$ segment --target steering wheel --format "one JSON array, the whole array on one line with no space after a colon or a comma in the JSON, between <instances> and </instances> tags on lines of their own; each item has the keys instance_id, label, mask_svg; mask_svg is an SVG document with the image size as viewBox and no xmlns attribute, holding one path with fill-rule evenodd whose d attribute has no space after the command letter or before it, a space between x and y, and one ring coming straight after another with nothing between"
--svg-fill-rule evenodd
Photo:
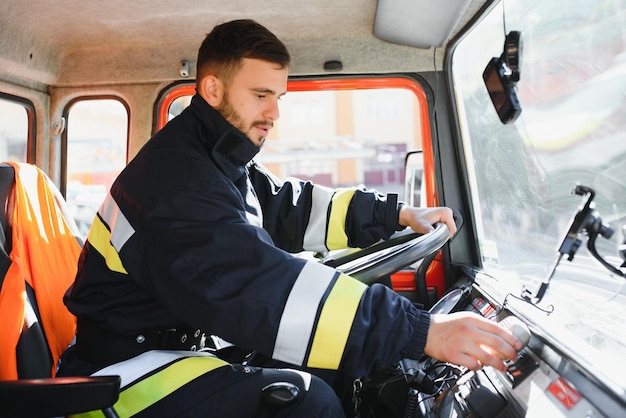
<instances>
[{"instance_id":1,"label":"steering wheel","mask_svg":"<svg viewBox=\"0 0 626 418\"><path fill-rule=\"evenodd\" d=\"M368 285L373 283L381 277L396 272L409 265L436 252L448 241L449 231L445 223L438 223L434 225L434 230L426 234L419 234L408 228L392 235L388 240L382 241L364 249L348 250L337 253L321 261L324 263Z\"/></svg>"}]
</instances>

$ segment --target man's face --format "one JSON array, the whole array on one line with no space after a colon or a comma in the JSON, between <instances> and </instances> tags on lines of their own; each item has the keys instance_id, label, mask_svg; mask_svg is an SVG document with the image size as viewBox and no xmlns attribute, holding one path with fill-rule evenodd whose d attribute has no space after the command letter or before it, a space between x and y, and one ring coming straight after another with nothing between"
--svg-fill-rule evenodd
<instances>
[{"instance_id":1,"label":"man's face","mask_svg":"<svg viewBox=\"0 0 626 418\"><path fill-rule=\"evenodd\" d=\"M225 85L221 99L214 107L223 117L247 136L258 147L262 146L274 123L279 117L278 101L286 91L288 68L281 68L276 64L260 60L244 58L240 69L234 76L229 84Z\"/></svg>"}]
</instances>

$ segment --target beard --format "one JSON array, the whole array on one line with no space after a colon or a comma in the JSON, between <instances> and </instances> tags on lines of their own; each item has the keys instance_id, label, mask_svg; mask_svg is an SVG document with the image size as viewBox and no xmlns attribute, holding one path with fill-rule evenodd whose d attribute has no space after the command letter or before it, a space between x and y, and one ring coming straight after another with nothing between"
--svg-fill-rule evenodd
<instances>
[{"instance_id":1,"label":"beard","mask_svg":"<svg viewBox=\"0 0 626 418\"><path fill-rule=\"evenodd\" d=\"M266 137L259 136L256 140L250 137L252 128L257 125L266 124L266 122L258 121L253 122L250 126L246 126L245 122L238 112L234 108L230 102L229 97L227 92L225 92L220 106L215 108L220 115L245 135L256 145L260 148L262 147L266 139Z\"/></svg>"}]
</instances>

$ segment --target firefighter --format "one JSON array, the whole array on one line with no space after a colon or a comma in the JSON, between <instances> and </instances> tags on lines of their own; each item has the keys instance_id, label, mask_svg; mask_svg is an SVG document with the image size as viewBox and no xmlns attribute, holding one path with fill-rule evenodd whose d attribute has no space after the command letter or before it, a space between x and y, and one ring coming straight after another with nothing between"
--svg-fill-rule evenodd
<instances>
[{"instance_id":1,"label":"firefighter","mask_svg":"<svg viewBox=\"0 0 626 418\"><path fill-rule=\"evenodd\" d=\"M217 25L205 39L198 52L196 92L189 107L153 136L119 175L97 213L80 258L76 280L64 296L65 304L77 318L76 343L64 353L58 375L85 374L121 374L123 389L115 409L123 415L244 417L262 413L263 399L281 407L280 416L344 417L337 389L339 383L390 365L402 358L418 359L424 354L475 369L487 364L503 370L505 358L514 359L520 342L501 327L474 314L431 315L383 285L367 285L320 263L298 257L293 253L368 246L406 227L425 234L438 222L446 223L452 235L456 230L451 210L444 207L419 209L399 203L396 195L386 195L361 187L334 190L297 179L279 180L254 159L279 116L278 101L286 92L290 56L283 42L254 20L237 20ZM214 347L212 335L246 356L221 356L203 347Z\"/></svg>"}]
</instances>

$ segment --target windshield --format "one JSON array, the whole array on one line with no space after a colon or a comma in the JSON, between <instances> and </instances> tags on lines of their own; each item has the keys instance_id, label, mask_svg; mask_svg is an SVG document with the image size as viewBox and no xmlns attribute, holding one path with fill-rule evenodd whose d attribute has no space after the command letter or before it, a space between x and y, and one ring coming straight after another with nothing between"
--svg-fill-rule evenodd
<instances>
[{"instance_id":1,"label":"windshield","mask_svg":"<svg viewBox=\"0 0 626 418\"><path fill-rule=\"evenodd\" d=\"M506 0L504 11L501 2L459 42L451 57L453 83L459 115L476 229L482 256L482 269L476 281L493 290L494 294L530 320L543 336L564 350L624 396L626 376L618 366L626 356L626 279L619 274L622 262L618 247L624 240L622 228L626 223L626 30L626 0ZM572 219L586 197L571 193L578 184L594 190L595 210L604 223L615 231L609 239L597 236L597 252L619 272L614 274L597 261L586 248L586 236L582 235L582 243L571 262L564 256L558 265L543 299L535 305L519 300L523 287L535 290L549 274ZM491 58L501 56L508 31L522 31L520 74L517 91L523 111L513 123L502 124L493 106L483 80L483 71Z\"/></svg>"}]
</instances>

